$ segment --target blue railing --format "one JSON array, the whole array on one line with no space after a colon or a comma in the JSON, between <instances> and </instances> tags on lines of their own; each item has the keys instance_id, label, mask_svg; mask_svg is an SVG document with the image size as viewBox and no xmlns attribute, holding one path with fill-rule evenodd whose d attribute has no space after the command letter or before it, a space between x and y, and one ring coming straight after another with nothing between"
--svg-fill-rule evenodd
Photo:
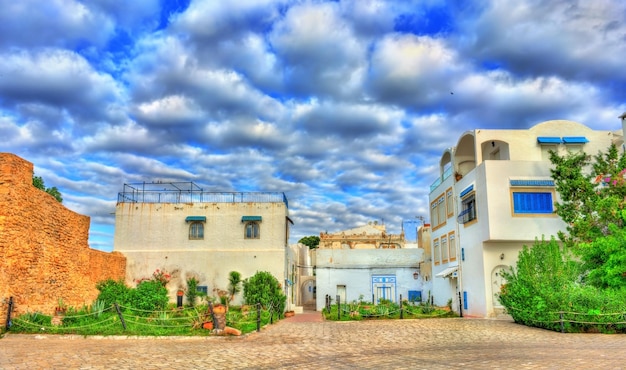
<instances>
[{"instance_id":1,"label":"blue railing","mask_svg":"<svg viewBox=\"0 0 626 370\"><path fill-rule=\"evenodd\" d=\"M444 181L452 175L452 167L448 167L444 172L442 176L438 177L430 186L430 192L432 192Z\"/></svg>"}]
</instances>

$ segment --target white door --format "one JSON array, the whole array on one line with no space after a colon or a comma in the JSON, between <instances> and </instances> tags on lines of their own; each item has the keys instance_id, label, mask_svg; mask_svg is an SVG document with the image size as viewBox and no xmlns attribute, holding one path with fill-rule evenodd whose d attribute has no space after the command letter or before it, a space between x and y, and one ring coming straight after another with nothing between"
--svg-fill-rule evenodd
<instances>
[{"instance_id":1,"label":"white door","mask_svg":"<svg viewBox=\"0 0 626 370\"><path fill-rule=\"evenodd\" d=\"M346 303L346 286L344 285L337 285L337 297L338 295L340 299L340 303L342 304Z\"/></svg>"},{"instance_id":2,"label":"white door","mask_svg":"<svg viewBox=\"0 0 626 370\"><path fill-rule=\"evenodd\" d=\"M502 306L499 299L500 295L501 289L506 283L505 279L502 275L503 270L507 269L509 266L500 265L495 268L492 272L492 279L491 277L492 285L492 294L493 304L494 308L501 308Z\"/></svg>"}]
</instances>

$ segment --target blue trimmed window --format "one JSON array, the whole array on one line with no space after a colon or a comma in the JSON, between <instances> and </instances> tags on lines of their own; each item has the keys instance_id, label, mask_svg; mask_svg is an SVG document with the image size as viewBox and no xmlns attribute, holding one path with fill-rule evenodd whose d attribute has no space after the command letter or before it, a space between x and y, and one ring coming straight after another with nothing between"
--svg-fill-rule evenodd
<instances>
[{"instance_id":1,"label":"blue trimmed window","mask_svg":"<svg viewBox=\"0 0 626 370\"><path fill-rule=\"evenodd\" d=\"M476 210L476 205L475 194L476 193L472 192L462 198L462 205L461 203L462 210L458 216L457 219L459 223L464 224L477 219Z\"/></svg>"},{"instance_id":2,"label":"blue trimmed window","mask_svg":"<svg viewBox=\"0 0 626 370\"><path fill-rule=\"evenodd\" d=\"M513 191L513 208L514 214L549 214L553 213L553 207L552 192L517 192Z\"/></svg>"}]
</instances>

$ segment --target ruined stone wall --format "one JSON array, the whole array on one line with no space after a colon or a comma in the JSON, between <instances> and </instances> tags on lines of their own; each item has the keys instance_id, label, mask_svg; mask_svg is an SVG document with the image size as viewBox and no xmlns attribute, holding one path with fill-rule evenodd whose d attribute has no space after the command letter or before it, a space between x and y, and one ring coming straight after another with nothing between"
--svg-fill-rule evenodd
<instances>
[{"instance_id":1,"label":"ruined stone wall","mask_svg":"<svg viewBox=\"0 0 626 370\"><path fill-rule=\"evenodd\" d=\"M33 165L17 156L7 153L0 153L0 324L4 327L9 297L14 297L15 314L36 311L51 314L60 299L69 306L81 307L85 304L89 305L97 296L96 282L108 278L123 279L125 275L126 258L118 253L107 253L90 249L88 243L89 217L78 214L66 208L49 194L32 186Z\"/></svg>"}]
</instances>

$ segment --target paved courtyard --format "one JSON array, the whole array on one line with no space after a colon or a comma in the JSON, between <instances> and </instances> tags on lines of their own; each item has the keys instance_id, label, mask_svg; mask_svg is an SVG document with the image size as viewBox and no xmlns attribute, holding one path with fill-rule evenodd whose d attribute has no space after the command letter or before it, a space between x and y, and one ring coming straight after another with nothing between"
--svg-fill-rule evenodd
<instances>
[{"instance_id":1,"label":"paved courtyard","mask_svg":"<svg viewBox=\"0 0 626 370\"><path fill-rule=\"evenodd\" d=\"M0 369L289 369L534 369L626 369L626 335L576 334L563 334L525 327L503 320L467 319L444 319L344 322L313 322L297 316L266 327L260 332L239 337L181 338L172 337L162 338L93 337L7 334L0 342Z\"/></svg>"}]
</instances>

